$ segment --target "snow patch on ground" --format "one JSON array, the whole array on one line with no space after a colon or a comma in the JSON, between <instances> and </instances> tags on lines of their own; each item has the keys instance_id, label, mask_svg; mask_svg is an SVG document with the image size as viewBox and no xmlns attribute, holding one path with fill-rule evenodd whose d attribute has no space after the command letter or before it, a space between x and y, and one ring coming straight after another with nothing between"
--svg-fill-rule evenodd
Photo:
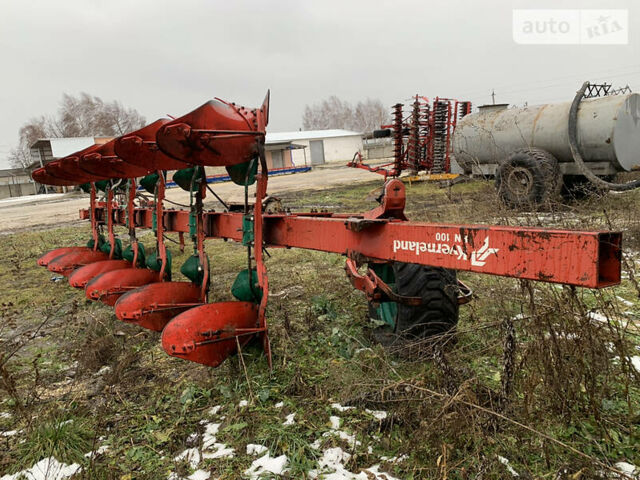
<instances>
[{"instance_id":1,"label":"snow patch on ground","mask_svg":"<svg viewBox=\"0 0 640 480\"><path fill-rule=\"evenodd\" d=\"M0 412L0 418L7 419L12 417L12 414L8 412Z\"/></svg>"},{"instance_id":2,"label":"snow patch on ground","mask_svg":"<svg viewBox=\"0 0 640 480\"><path fill-rule=\"evenodd\" d=\"M101 455L105 453L109 450L109 446L107 445L101 445L97 450L84 454L84 457L88 458L92 458L97 455Z\"/></svg>"},{"instance_id":3,"label":"snow patch on ground","mask_svg":"<svg viewBox=\"0 0 640 480\"><path fill-rule=\"evenodd\" d=\"M216 444L217 440L216 436L218 432L221 425L220 423L208 423L205 428L205 431L203 435L203 450L210 448Z\"/></svg>"},{"instance_id":4,"label":"snow patch on ground","mask_svg":"<svg viewBox=\"0 0 640 480\"><path fill-rule=\"evenodd\" d=\"M205 430L202 436L202 452L196 447L186 449L174 458L175 462L187 461L191 469L195 470L190 476L186 477L189 480L205 480L210 477L210 473L203 470L196 470L202 460L207 459L226 458L224 457L232 458L235 454L235 450L222 443L219 443L216 436L220 430L221 423L209 423L200 421L200 424L205 424ZM195 443L198 438L198 433L192 433L187 438L187 443ZM167 480L183 480L176 473L172 473Z\"/></svg>"},{"instance_id":5,"label":"snow patch on ground","mask_svg":"<svg viewBox=\"0 0 640 480\"><path fill-rule=\"evenodd\" d=\"M341 412L345 412L354 408L355 407L349 406L343 406L338 403L332 403L331 406L332 408L337 410Z\"/></svg>"},{"instance_id":6,"label":"snow patch on ground","mask_svg":"<svg viewBox=\"0 0 640 480\"><path fill-rule=\"evenodd\" d=\"M202 448L203 450L202 457L206 459L211 459L227 457L234 457L234 449L229 447L222 443L218 443L216 435L219 431L221 424L219 423L210 423L205 426L205 431L203 435L203 443Z\"/></svg>"},{"instance_id":7,"label":"snow patch on ground","mask_svg":"<svg viewBox=\"0 0 640 480\"><path fill-rule=\"evenodd\" d=\"M11 431L0 432L0 436L3 437L11 437L16 435L22 431L14 430L9 430Z\"/></svg>"},{"instance_id":8,"label":"snow patch on ground","mask_svg":"<svg viewBox=\"0 0 640 480\"><path fill-rule=\"evenodd\" d=\"M167 478L167 480L205 480L210 479L211 473L201 469L197 469L193 473L186 477L181 477L175 472L170 474Z\"/></svg>"},{"instance_id":9,"label":"snow patch on ground","mask_svg":"<svg viewBox=\"0 0 640 480\"><path fill-rule=\"evenodd\" d=\"M349 445L352 448L356 446L360 446L361 442L356 439L355 435L349 434L344 431L333 429L324 433L322 437L326 437L336 435L342 440L346 441Z\"/></svg>"},{"instance_id":10,"label":"snow patch on ground","mask_svg":"<svg viewBox=\"0 0 640 480\"><path fill-rule=\"evenodd\" d=\"M640 470L634 465L627 462L622 461L617 463L613 466L617 469L629 476L633 478L640 478Z\"/></svg>"},{"instance_id":11,"label":"snow patch on ground","mask_svg":"<svg viewBox=\"0 0 640 480\"><path fill-rule=\"evenodd\" d=\"M274 407L279 409L283 407L284 406L284 402L281 401L279 402L274 405Z\"/></svg>"},{"instance_id":12,"label":"snow patch on ground","mask_svg":"<svg viewBox=\"0 0 640 480\"><path fill-rule=\"evenodd\" d=\"M505 466L509 473L514 477L519 477L519 476L518 472L514 470L509 461L507 458L501 456L497 456L498 460Z\"/></svg>"},{"instance_id":13,"label":"snow patch on ground","mask_svg":"<svg viewBox=\"0 0 640 480\"><path fill-rule=\"evenodd\" d=\"M77 473L81 470L80 465L74 463L70 465L58 462L54 457L49 457L39 461L29 469L9 475L0 476L0 480L16 480L20 479L33 480L62 480L68 478Z\"/></svg>"},{"instance_id":14,"label":"snow patch on ground","mask_svg":"<svg viewBox=\"0 0 640 480\"><path fill-rule=\"evenodd\" d=\"M267 447L262 445L256 444L247 444L246 449L247 456L248 455L259 455L267 451L268 449Z\"/></svg>"},{"instance_id":15,"label":"snow patch on ground","mask_svg":"<svg viewBox=\"0 0 640 480\"><path fill-rule=\"evenodd\" d=\"M313 479L334 480L400 480L387 473L379 471L379 465L374 465L356 474L346 469L344 465L351 457L350 453L345 452L339 447L334 447L324 451L318 462L319 469L309 471L309 477Z\"/></svg>"},{"instance_id":16,"label":"snow patch on ground","mask_svg":"<svg viewBox=\"0 0 640 480\"><path fill-rule=\"evenodd\" d=\"M221 409L222 408L221 405L217 405L213 407L208 411L209 415L217 415L218 413Z\"/></svg>"},{"instance_id":17,"label":"snow patch on ground","mask_svg":"<svg viewBox=\"0 0 640 480\"><path fill-rule=\"evenodd\" d=\"M361 442L357 440L355 436L339 429L341 420L338 416L330 416L331 429L323 434L323 437L338 436L342 440L346 441L351 448L361 445ZM350 409L354 407L343 407L338 404L332 404L332 407L340 411L346 411L340 409ZM319 440L317 440L310 446L315 449L319 449L320 445Z\"/></svg>"},{"instance_id":18,"label":"snow patch on ground","mask_svg":"<svg viewBox=\"0 0 640 480\"><path fill-rule=\"evenodd\" d=\"M211 473L200 469L195 471L192 474L187 477L188 480L206 480L210 479Z\"/></svg>"},{"instance_id":19,"label":"snow patch on ground","mask_svg":"<svg viewBox=\"0 0 640 480\"><path fill-rule=\"evenodd\" d=\"M241 400L238 405L238 407L242 408L247 406L248 405L248 401L246 400Z\"/></svg>"},{"instance_id":20,"label":"snow patch on ground","mask_svg":"<svg viewBox=\"0 0 640 480\"><path fill-rule=\"evenodd\" d=\"M620 302L629 307L634 305L634 303L628 300L627 300L620 296L616 296L616 297Z\"/></svg>"},{"instance_id":21,"label":"snow patch on ground","mask_svg":"<svg viewBox=\"0 0 640 480\"><path fill-rule=\"evenodd\" d=\"M340 428L341 421L340 417L336 416L330 416L329 421L330 419L331 427L332 429L336 430Z\"/></svg>"},{"instance_id":22,"label":"snow patch on ground","mask_svg":"<svg viewBox=\"0 0 640 480\"><path fill-rule=\"evenodd\" d=\"M295 423L295 419L296 413L292 413L288 415L287 415L285 420L282 425L287 426L287 425L291 425Z\"/></svg>"},{"instance_id":23,"label":"snow patch on ground","mask_svg":"<svg viewBox=\"0 0 640 480\"><path fill-rule=\"evenodd\" d=\"M268 452L265 455L252 462L251 466L243 473L251 479L257 479L262 475L266 473L271 473L276 475L280 475L283 473L288 462L288 459L285 454L277 457L271 457Z\"/></svg>"},{"instance_id":24,"label":"snow patch on ground","mask_svg":"<svg viewBox=\"0 0 640 480\"><path fill-rule=\"evenodd\" d=\"M198 448L190 448L185 450L174 458L175 462L187 461L192 469L195 469L201 461L201 456Z\"/></svg>"},{"instance_id":25,"label":"snow patch on ground","mask_svg":"<svg viewBox=\"0 0 640 480\"><path fill-rule=\"evenodd\" d=\"M607 317L604 315L600 313L596 312L589 312L587 316L590 319L600 323L607 323L608 321Z\"/></svg>"},{"instance_id":26,"label":"snow patch on ground","mask_svg":"<svg viewBox=\"0 0 640 480\"><path fill-rule=\"evenodd\" d=\"M106 375L112 371L112 368L109 366L103 366L93 375L98 376Z\"/></svg>"},{"instance_id":27,"label":"snow patch on ground","mask_svg":"<svg viewBox=\"0 0 640 480\"><path fill-rule=\"evenodd\" d=\"M375 418L379 420L383 420L387 418L388 415L386 411L375 410L365 409L366 412L370 414Z\"/></svg>"},{"instance_id":28,"label":"snow patch on ground","mask_svg":"<svg viewBox=\"0 0 640 480\"><path fill-rule=\"evenodd\" d=\"M387 473L379 471L379 465L374 465L374 466L367 468L356 477L358 480L362 479L363 480L367 480L371 478L370 475L373 475L373 478L377 480L401 480L396 477L394 477Z\"/></svg>"},{"instance_id":29,"label":"snow patch on ground","mask_svg":"<svg viewBox=\"0 0 640 480\"><path fill-rule=\"evenodd\" d=\"M640 372L640 356L633 356L629 358L630 362L637 372Z\"/></svg>"},{"instance_id":30,"label":"snow patch on ground","mask_svg":"<svg viewBox=\"0 0 640 480\"><path fill-rule=\"evenodd\" d=\"M409 458L407 454L401 454L403 455L390 457L382 456L380 458L381 460L390 463L399 463L404 461Z\"/></svg>"},{"instance_id":31,"label":"snow patch on ground","mask_svg":"<svg viewBox=\"0 0 640 480\"><path fill-rule=\"evenodd\" d=\"M222 443L215 443L212 447L212 451L203 452L202 457L205 459L210 459L223 458L227 457L230 458L234 457L235 451L233 448L229 447Z\"/></svg>"}]
</instances>

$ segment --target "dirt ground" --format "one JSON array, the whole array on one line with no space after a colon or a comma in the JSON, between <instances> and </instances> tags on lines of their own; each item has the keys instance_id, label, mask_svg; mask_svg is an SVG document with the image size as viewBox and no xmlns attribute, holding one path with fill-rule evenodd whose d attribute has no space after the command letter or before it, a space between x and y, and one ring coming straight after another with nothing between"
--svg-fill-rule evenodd
<instances>
[{"instance_id":1,"label":"dirt ground","mask_svg":"<svg viewBox=\"0 0 640 480\"><path fill-rule=\"evenodd\" d=\"M56 226L76 224L81 222L78 217L78 210L88 207L88 194L74 192L66 195L46 195L41 199L31 196L0 201L0 234L4 234L56 225ZM382 177L363 170L338 166L333 168L322 168L303 173L270 177L268 193L276 196L281 193L302 190L315 190L357 183L374 181ZM227 202L242 202L244 198L243 189L230 182L211 185L215 192ZM189 194L179 188L167 189L167 199L178 203L189 204ZM209 192L204 205L219 204ZM250 189L250 196L255 192L255 186Z\"/></svg>"}]
</instances>

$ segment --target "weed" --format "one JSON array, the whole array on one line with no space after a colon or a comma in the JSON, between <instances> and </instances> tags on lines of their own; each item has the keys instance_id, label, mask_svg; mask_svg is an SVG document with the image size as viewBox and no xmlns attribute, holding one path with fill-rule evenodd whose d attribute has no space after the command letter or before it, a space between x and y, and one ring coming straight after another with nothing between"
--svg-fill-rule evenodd
<instances>
[{"instance_id":1,"label":"weed","mask_svg":"<svg viewBox=\"0 0 640 480\"><path fill-rule=\"evenodd\" d=\"M26 435L25 441L17 445L18 462L13 466L13 470L17 471L30 467L43 458L52 457L64 463L82 463L85 459L84 455L91 450L95 434L89 421L81 417L76 417L68 414L54 413L38 424Z\"/></svg>"}]
</instances>

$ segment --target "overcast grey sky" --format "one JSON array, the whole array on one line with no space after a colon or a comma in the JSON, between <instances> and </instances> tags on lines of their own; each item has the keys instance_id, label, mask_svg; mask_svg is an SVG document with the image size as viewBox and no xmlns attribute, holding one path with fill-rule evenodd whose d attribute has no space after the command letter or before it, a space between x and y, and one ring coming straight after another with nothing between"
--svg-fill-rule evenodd
<instances>
[{"instance_id":1,"label":"overcast grey sky","mask_svg":"<svg viewBox=\"0 0 640 480\"><path fill-rule=\"evenodd\" d=\"M150 121L166 114L182 115L215 96L250 106L259 106L268 87L272 93L270 131L297 130L304 106L332 95L354 102L368 97L381 99L387 106L416 94L470 99L476 104L490 102L491 88L495 88L497 102L530 103L569 100L583 80L608 80L640 90L640 15L636 0L554 0L417 1L326 0L306 1L126 0L0 0L0 168L6 168L3 156L16 143L18 128L31 117L55 112L62 94L86 92L136 108ZM517 45L512 37L512 10L516 8L629 8L629 44L601 46Z\"/></svg>"}]
</instances>

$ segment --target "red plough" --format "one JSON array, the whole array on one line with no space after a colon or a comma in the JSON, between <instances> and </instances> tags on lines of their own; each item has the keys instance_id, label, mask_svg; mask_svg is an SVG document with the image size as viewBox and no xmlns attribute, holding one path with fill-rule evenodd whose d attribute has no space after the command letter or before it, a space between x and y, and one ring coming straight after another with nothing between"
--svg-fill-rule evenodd
<instances>
[{"instance_id":1,"label":"red plough","mask_svg":"<svg viewBox=\"0 0 640 480\"><path fill-rule=\"evenodd\" d=\"M261 341L271 367L266 310L269 294L269 282L263 254L268 247L295 247L336 253L347 257L346 271L354 287L363 291L386 323L393 327L400 312L391 314L398 305L410 306L409 311L421 314L434 307L426 300L440 294L441 303L451 302L456 318L435 319L450 326L457 321L458 305L470 300L468 289L455 280L455 270L459 270L595 288L617 284L620 280L621 234L617 232L583 232L500 226L432 224L409 222L404 215L405 189L399 179L386 180L379 207L362 214L302 213L264 213L268 175L263 147L270 104L268 94L261 108L249 109L216 99L175 120L162 119L99 148L92 148L34 172L34 180L57 185L90 182L85 188L91 192L90 208L80 215L91 220L92 238L90 247L65 247L44 255L38 262L68 275L71 285L85 288L86 297L114 306L117 319L162 333L162 346L169 355L215 367L252 339ZM209 262L204 246L206 237L240 242L247 250L247 267L238 274L231 291L238 301L207 303L210 285ZM243 210L204 211L203 202L207 189L204 166L225 166L234 182L246 189ZM163 240L167 231L191 236L194 252L179 270L189 281L172 282L172 257ZM166 171L176 169L173 180L191 195L190 209L163 209ZM414 270L429 281L407 294L393 281L397 271ZM156 234L156 250L148 256L136 238L136 228L152 228ZM127 226L131 246L123 252L113 226ZM155 196L153 202L140 201L135 194L138 183ZM256 183L255 202L249 203L248 187ZM104 201L96 201L97 187L106 193ZM108 240L102 237L102 227L107 226ZM427 297L420 290L431 288Z\"/></svg>"}]
</instances>

